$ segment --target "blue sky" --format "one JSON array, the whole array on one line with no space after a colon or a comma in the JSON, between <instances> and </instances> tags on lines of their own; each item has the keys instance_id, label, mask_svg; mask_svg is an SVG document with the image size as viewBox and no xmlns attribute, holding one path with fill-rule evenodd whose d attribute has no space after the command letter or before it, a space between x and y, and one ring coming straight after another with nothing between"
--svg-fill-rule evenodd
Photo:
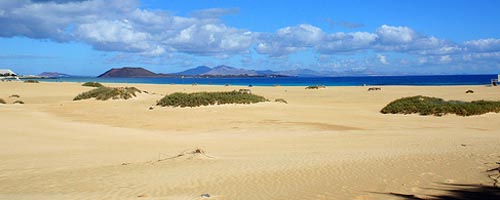
<instances>
[{"instance_id":1,"label":"blue sky","mask_svg":"<svg viewBox=\"0 0 500 200\"><path fill-rule=\"evenodd\" d=\"M0 68L9 68L20 74L37 74L46 70L81 75L97 75L113 67L133 66L144 67L156 72L175 72L202 65L212 66L225 65L249 69L269 69L276 70L309 69L344 74L384 74L388 75L411 74L491 74L500 73L500 29L498 25L500 1L490 0L466 1L452 0L421 0L417 1L403 0L306 1L192 0L14 0L0 2Z\"/></svg>"}]
</instances>

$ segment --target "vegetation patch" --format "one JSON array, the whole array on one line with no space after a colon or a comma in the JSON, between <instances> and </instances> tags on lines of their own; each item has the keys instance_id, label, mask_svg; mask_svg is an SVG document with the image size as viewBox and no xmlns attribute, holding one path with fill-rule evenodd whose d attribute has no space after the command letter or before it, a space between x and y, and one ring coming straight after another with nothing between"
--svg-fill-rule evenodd
<instances>
[{"instance_id":1,"label":"vegetation patch","mask_svg":"<svg viewBox=\"0 0 500 200\"><path fill-rule=\"evenodd\" d=\"M25 80L24 83L39 83L39 81L35 80Z\"/></svg>"},{"instance_id":2,"label":"vegetation patch","mask_svg":"<svg viewBox=\"0 0 500 200\"><path fill-rule=\"evenodd\" d=\"M6 101L0 98L0 104L6 104Z\"/></svg>"},{"instance_id":3,"label":"vegetation patch","mask_svg":"<svg viewBox=\"0 0 500 200\"><path fill-rule=\"evenodd\" d=\"M83 84L82 85L82 86L93 87L103 87L105 86L100 83L96 82L87 82Z\"/></svg>"},{"instance_id":4,"label":"vegetation patch","mask_svg":"<svg viewBox=\"0 0 500 200\"><path fill-rule=\"evenodd\" d=\"M14 104L24 104L24 102L20 100L17 100L12 103Z\"/></svg>"},{"instance_id":5,"label":"vegetation patch","mask_svg":"<svg viewBox=\"0 0 500 200\"><path fill-rule=\"evenodd\" d=\"M495 112L496 113L500 112L500 101L488 101L482 100L469 102L459 101L446 101L440 98L421 96L415 96L398 99L390 103L379 112L386 114L412 114L417 113L421 115L430 115L441 116L447 114L455 114L460 116L464 116L479 115L491 112Z\"/></svg>"},{"instance_id":6,"label":"vegetation patch","mask_svg":"<svg viewBox=\"0 0 500 200\"><path fill-rule=\"evenodd\" d=\"M14 94L10 96L8 97L10 98L20 98L20 95Z\"/></svg>"},{"instance_id":7,"label":"vegetation patch","mask_svg":"<svg viewBox=\"0 0 500 200\"><path fill-rule=\"evenodd\" d=\"M87 99L94 98L98 100L119 99L128 99L136 96L136 93L140 93L142 92L138 89L134 87L120 87L116 88L108 87L98 87L98 88L82 93L77 96L73 99L74 101Z\"/></svg>"},{"instance_id":8,"label":"vegetation patch","mask_svg":"<svg viewBox=\"0 0 500 200\"><path fill-rule=\"evenodd\" d=\"M315 89L326 88L326 86L320 85L314 85L312 86L308 86L304 89Z\"/></svg>"},{"instance_id":9,"label":"vegetation patch","mask_svg":"<svg viewBox=\"0 0 500 200\"><path fill-rule=\"evenodd\" d=\"M369 90L367 91L378 91L382 89L379 87L371 87L367 89Z\"/></svg>"},{"instance_id":10,"label":"vegetation patch","mask_svg":"<svg viewBox=\"0 0 500 200\"><path fill-rule=\"evenodd\" d=\"M157 105L161 106L184 107L194 107L211 105L232 104L247 104L268 101L267 99L261 96L256 95L237 91L232 91L230 92L206 92L186 93L182 93L178 92L167 95L158 101Z\"/></svg>"},{"instance_id":11,"label":"vegetation patch","mask_svg":"<svg viewBox=\"0 0 500 200\"><path fill-rule=\"evenodd\" d=\"M287 101L286 100L282 98L275 99L275 102L288 104L287 103Z\"/></svg>"}]
</instances>

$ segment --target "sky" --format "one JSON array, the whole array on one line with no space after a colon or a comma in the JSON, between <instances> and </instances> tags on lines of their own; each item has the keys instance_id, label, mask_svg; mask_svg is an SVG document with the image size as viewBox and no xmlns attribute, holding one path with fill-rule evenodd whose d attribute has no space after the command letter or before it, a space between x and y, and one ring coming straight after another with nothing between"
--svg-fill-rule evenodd
<instances>
[{"instance_id":1,"label":"sky","mask_svg":"<svg viewBox=\"0 0 500 200\"><path fill-rule=\"evenodd\" d=\"M498 21L500 17L500 0L352 0L348 1L322 0L295 1L277 0L269 1L251 0L0 0L0 68L7 68L24 75L35 74L48 71L79 75L96 76L112 68L128 66L145 68L158 73L176 72L203 65L211 67L222 65L259 70L269 69L279 71L301 69L308 69L336 74L416 75L435 74L500 74L500 27Z\"/></svg>"}]
</instances>

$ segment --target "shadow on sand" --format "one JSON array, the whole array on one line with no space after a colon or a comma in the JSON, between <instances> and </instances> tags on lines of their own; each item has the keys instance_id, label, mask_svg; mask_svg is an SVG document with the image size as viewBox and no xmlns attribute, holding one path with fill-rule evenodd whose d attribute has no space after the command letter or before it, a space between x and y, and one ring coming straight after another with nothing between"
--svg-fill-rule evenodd
<instances>
[{"instance_id":1,"label":"shadow on sand","mask_svg":"<svg viewBox=\"0 0 500 200\"><path fill-rule=\"evenodd\" d=\"M390 193L385 193L383 194L399 197L402 199L411 200L500 200L500 189L499 187L479 185L459 184L441 184L442 188L430 188L430 190L436 190L446 192L442 195L421 195L427 197L418 197L415 195L410 194Z\"/></svg>"}]
</instances>

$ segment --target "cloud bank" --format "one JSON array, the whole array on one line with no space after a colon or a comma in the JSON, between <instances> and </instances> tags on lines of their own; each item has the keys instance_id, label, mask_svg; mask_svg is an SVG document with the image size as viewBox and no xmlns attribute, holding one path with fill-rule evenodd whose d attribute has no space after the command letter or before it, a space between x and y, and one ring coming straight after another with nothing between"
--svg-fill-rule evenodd
<instances>
[{"instance_id":1,"label":"cloud bank","mask_svg":"<svg viewBox=\"0 0 500 200\"><path fill-rule=\"evenodd\" d=\"M376 53L375 60L382 65L393 65L412 63L416 65L453 63L458 64L490 61L489 63L498 67L500 59L500 39L486 38L457 43L440 38L429 36L405 26L382 25L372 32L327 32L311 24L300 24L281 28L271 33L254 32L225 25L219 17L240 12L237 8L224 9L216 8L192 12L188 17L176 16L166 11L142 9L139 2L134 0L18 0L16 1L0 1L0 37L24 37L36 39L46 39L58 42L69 42L74 41L90 44L95 50L131 53L143 56L158 57L170 53L180 53L198 56L215 56L219 57L248 54L252 52L271 58L285 57L303 51L312 51L319 55L332 56L344 54ZM399 59L399 63L390 58L390 54L404 54L414 59ZM363 25L347 23L338 25L355 28ZM325 62L333 62L327 58Z\"/></svg>"}]
</instances>

